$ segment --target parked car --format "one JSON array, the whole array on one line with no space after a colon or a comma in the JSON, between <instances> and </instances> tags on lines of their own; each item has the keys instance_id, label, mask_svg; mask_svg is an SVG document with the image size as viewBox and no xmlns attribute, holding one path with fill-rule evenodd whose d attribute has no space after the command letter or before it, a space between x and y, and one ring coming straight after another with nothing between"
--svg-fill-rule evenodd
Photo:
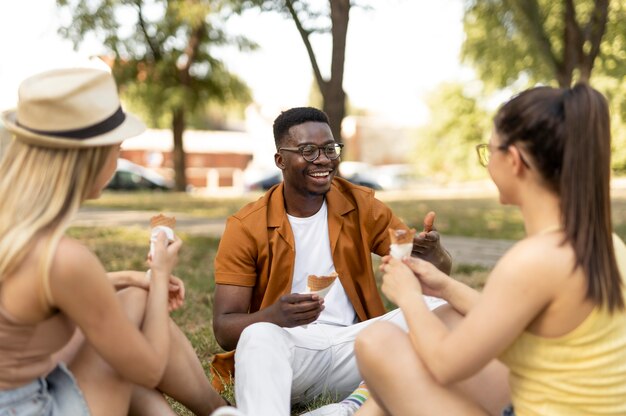
<instances>
[{"instance_id":1,"label":"parked car","mask_svg":"<svg viewBox=\"0 0 626 416\"><path fill-rule=\"evenodd\" d=\"M369 164L364 162L348 161L344 161L339 166L339 175L349 181L357 185L368 187L375 190L382 190L383 188L375 176L374 167Z\"/></svg>"},{"instance_id":2,"label":"parked car","mask_svg":"<svg viewBox=\"0 0 626 416\"><path fill-rule=\"evenodd\" d=\"M377 166L375 172L377 180L382 187L386 190L397 190L408 189L428 182L427 178L421 177L416 173L415 166L408 164L389 164L387 165L381 165Z\"/></svg>"},{"instance_id":3,"label":"parked car","mask_svg":"<svg viewBox=\"0 0 626 416\"><path fill-rule=\"evenodd\" d=\"M252 169L247 170L244 174L244 187L246 191L264 191L269 189L276 184L280 183L283 180L282 173L283 172L277 169L266 170Z\"/></svg>"},{"instance_id":4,"label":"parked car","mask_svg":"<svg viewBox=\"0 0 626 416\"><path fill-rule=\"evenodd\" d=\"M106 189L115 190L158 190L165 191L173 189L173 182L155 172L142 166L121 158L118 161L115 173L111 181L107 184Z\"/></svg>"}]
</instances>

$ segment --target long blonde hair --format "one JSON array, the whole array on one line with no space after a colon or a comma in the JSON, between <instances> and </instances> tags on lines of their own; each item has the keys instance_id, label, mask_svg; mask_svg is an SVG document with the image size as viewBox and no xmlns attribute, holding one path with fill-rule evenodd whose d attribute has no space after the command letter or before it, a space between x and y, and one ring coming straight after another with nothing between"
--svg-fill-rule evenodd
<instances>
[{"instance_id":1,"label":"long blonde hair","mask_svg":"<svg viewBox=\"0 0 626 416\"><path fill-rule=\"evenodd\" d=\"M0 164L0 283L9 275L17 270L24 260L28 252L40 238L45 239L43 254L40 260L40 270L46 280L58 242L64 233L70 221L82 202L90 193L114 146L106 146L77 149L61 149L32 146L15 139L8 148Z\"/></svg>"}]
</instances>

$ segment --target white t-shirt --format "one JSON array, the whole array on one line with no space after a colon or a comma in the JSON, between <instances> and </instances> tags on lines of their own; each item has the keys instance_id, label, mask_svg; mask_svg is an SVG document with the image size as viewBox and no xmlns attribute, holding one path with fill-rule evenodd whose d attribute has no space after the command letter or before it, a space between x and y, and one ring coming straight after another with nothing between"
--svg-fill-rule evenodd
<instances>
[{"instance_id":1,"label":"white t-shirt","mask_svg":"<svg viewBox=\"0 0 626 416\"><path fill-rule=\"evenodd\" d=\"M305 293L307 285L307 277L312 274L325 277L335 271L330 246L327 215L327 205L325 201L319 211L311 217L301 218L287 215L294 235L295 245L295 262L291 293ZM324 309L316 322L321 323L328 323L336 325L351 325L356 322L357 315L338 277L324 299Z\"/></svg>"}]
</instances>

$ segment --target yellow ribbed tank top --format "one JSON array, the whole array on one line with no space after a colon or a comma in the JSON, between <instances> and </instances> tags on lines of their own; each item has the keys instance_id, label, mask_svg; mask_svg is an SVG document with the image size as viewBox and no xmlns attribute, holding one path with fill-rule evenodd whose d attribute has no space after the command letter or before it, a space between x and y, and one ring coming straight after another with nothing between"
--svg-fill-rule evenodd
<instances>
[{"instance_id":1,"label":"yellow ribbed tank top","mask_svg":"<svg viewBox=\"0 0 626 416\"><path fill-rule=\"evenodd\" d=\"M511 369L509 378L513 404L516 416L537 415L557 416L562 415L626 415L626 314L623 310L610 315L602 308L596 307L578 327L566 335L555 338L543 338L525 331L499 358ZM614 234L613 239L618 266L623 280L626 275L626 248L621 240Z\"/></svg>"}]
</instances>

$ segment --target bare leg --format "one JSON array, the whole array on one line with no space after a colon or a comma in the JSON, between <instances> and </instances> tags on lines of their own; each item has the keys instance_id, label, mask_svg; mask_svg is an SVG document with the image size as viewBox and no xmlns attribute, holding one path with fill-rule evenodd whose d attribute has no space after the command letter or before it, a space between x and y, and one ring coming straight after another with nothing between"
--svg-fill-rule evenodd
<instances>
[{"instance_id":1,"label":"bare leg","mask_svg":"<svg viewBox=\"0 0 626 416\"><path fill-rule=\"evenodd\" d=\"M387 416L383 409L379 406L374 397L370 397L363 405L355 414L355 416Z\"/></svg>"},{"instance_id":2,"label":"bare leg","mask_svg":"<svg viewBox=\"0 0 626 416\"><path fill-rule=\"evenodd\" d=\"M170 320L170 354L168 362L162 381L156 388L184 405L196 415L208 415L218 407L227 405L225 400L213 389L191 344L186 337L174 322Z\"/></svg>"},{"instance_id":3,"label":"bare leg","mask_svg":"<svg viewBox=\"0 0 626 416\"><path fill-rule=\"evenodd\" d=\"M170 406L163 394L156 390L146 388L139 386L134 386L128 416L176 416L176 414Z\"/></svg>"},{"instance_id":4,"label":"bare leg","mask_svg":"<svg viewBox=\"0 0 626 416\"><path fill-rule=\"evenodd\" d=\"M108 415L124 415L128 413L131 396L134 385L121 377L116 371L112 369L88 343L84 342L69 366L77 381L84 395L93 416ZM144 289L129 288L118 292L118 296L129 319L139 327L143 319L147 293Z\"/></svg>"},{"instance_id":5,"label":"bare leg","mask_svg":"<svg viewBox=\"0 0 626 416\"><path fill-rule=\"evenodd\" d=\"M507 386L506 371L501 364L495 362L486 375L481 374L477 377L452 386L441 386L434 380L417 355L407 334L396 326L385 322L381 322L373 325L363 331L356 341L356 352L361 372L371 390L373 396L383 411L391 415L433 415L446 414L485 415L497 408L499 412L508 402L508 389L501 386ZM485 382L482 377L497 377L500 381L493 384L495 391L483 395L480 401L471 394L476 390L475 383ZM394 360L381 360L381 350L389 357L394 357Z\"/></svg>"},{"instance_id":6,"label":"bare leg","mask_svg":"<svg viewBox=\"0 0 626 416\"><path fill-rule=\"evenodd\" d=\"M157 391L151 392L147 389L134 385L120 377L99 355L91 346L84 342L72 360L71 358L77 346L84 337L79 333L73 338L68 347L59 353L57 357L70 361L70 368L77 380L93 415L126 415L132 405L132 411L139 414L161 415L175 414L171 409L161 393ZM170 355L164 375L158 389L181 403L198 415L208 415L217 407L225 405L225 401L213 390L190 343L174 322L170 320ZM118 292L119 298L130 320L140 327L143 320L147 293L144 289L129 288Z\"/></svg>"}]
</instances>

